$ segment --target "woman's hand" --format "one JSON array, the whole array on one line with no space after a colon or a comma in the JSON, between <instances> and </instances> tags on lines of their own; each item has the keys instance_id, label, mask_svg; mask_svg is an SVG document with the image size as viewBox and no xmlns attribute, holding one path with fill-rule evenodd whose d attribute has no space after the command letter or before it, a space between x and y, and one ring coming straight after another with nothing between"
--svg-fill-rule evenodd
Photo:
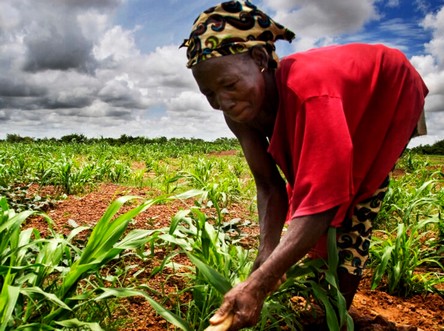
<instances>
[{"instance_id":1,"label":"woman's hand","mask_svg":"<svg viewBox=\"0 0 444 331\"><path fill-rule=\"evenodd\" d=\"M259 321L261 311L267 294L260 282L251 277L244 282L239 284L229 291L225 296L222 305L216 313L210 320L210 325L219 325L224 322L227 318L232 318L231 324L228 330L233 331L246 327L253 326Z\"/></svg>"}]
</instances>

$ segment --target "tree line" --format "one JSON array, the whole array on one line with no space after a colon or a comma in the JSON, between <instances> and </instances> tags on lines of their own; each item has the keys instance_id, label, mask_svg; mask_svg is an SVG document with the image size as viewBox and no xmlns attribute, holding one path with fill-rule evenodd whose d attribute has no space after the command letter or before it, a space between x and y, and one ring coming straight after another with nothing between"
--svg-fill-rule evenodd
<instances>
[{"instance_id":1,"label":"tree line","mask_svg":"<svg viewBox=\"0 0 444 331\"><path fill-rule=\"evenodd\" d=\"M135 137L124 134L117 138L102 137L98 138L89 138L82 134L71 134L63 136L59 138L35 138L27 136L21 136L17 134L7 134L6 139L4 140L0 139L0 141L5 141L11 143L26 143L41 142L64 143L74 143L93 144L103 142L112 145L137 144L157 144L174 143L178 144L187 143L206 144L210 143L219 144L237 145L237 139L233 138L222 137L212 141L208 141L198 138L168 138L163 136L154 138L151 138L140 136Z\"/></svg>"}]
</instances>

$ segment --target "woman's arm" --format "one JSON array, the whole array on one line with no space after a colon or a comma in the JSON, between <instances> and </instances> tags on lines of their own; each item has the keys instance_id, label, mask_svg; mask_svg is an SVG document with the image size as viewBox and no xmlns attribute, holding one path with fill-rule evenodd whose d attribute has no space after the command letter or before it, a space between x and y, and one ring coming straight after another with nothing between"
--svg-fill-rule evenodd
<instances>
[{"instance_id":1,"label":"woman's arm","mask_svg":"<svg viewBox=\"0 0 444 331\"><path fill-rule=\"evenodd\" d=\"M260 267L253 272L246 281L237 285L224 296L224 300L218 311L210 321L213 324L218 324L228 316L232 316L232 322L229 330L238 330L241 328L255 325L258 322L263 304L268 294L274 290L278 282L289 268L307 254L310 249L327 230L337 210L336 207L321 213L296 218L291 221L287 232L278 245Z\"/></svg>"},{"instance_id":2,"label":"woman's arm","mask_svg":"<svg viewBox=\"0 0 444 331\"><path fill-rule=\"evenodd\" d=\"M252 270L256 270L268 257L280 241L282 229L286 218L288 206L288 199L284 181L278 170L274 161L267 151L268 146L268 142L265 136L255 129L232 121L226 117L227 124L239 140L247 162L254 178L256 184L258 209L260 229L260 243L258 256Z\"/></svg>"}]
</instances>

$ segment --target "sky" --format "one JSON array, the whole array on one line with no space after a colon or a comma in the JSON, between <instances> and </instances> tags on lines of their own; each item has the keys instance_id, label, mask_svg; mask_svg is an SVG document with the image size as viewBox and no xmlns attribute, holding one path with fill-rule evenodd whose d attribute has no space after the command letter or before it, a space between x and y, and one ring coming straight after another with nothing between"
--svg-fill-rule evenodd
<instances>
[{"instance_id":1,"label":"sky","mask_svg":"<svg viewBox=\"0 0 444 331\"><path fill-rule=\"evenodd\" d=\"M71 134L81 134L91 138L128 136L198 138L208 140L233 136L226 126L221 112L212 109L199 91L190 70L186 68L185 50L178 47L189 34L193 22L199 13L217 3L213 1L165 0L0 0L0 139L5 139L8 133L37 138L57 138ZM297 38L291 44L277 41L277 54L282 56L316 47L354 42L381 43L397 48L404 52L424 79L430 91L426 101L427 136L414 139L410 145L429 144L444 139L444 0L251 0L254 4L297 34Z\"/></svg>"}]
</instances>

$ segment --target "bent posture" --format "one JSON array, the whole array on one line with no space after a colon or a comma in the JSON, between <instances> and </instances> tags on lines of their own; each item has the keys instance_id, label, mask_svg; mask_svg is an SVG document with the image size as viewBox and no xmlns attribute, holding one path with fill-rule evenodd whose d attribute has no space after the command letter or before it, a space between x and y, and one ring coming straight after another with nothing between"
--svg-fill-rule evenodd
<instances>
[{"instance_id":1,"label":"bent posture","mask_svg":"<svg viewBox=\"0 0 444 331\"><path fill-rule=\"evenodd\" d=\"M339 274L340 289L349 307L357 289L369 250L372 221L377 215L388 184L388 175L410 139L417 131L417 123L421 118L427 89L420 76L401 52L381 45L353 44L320 48L287 56L279 62L275 52L274 42L279 39L290 41L295 37L293 33L273 20L250 2L230 1L211 8L202 13L194 23L190 37L182 44L187 48L188 64L199 87L213 108L222 111L227 124L239 141L256 183L260 226L260 239L259 252L251 274L248 279L227 293L215 319L229 313L234 315L230 331L256 324L264 301L289 268L308 253L314 257L326 257L326 234L329 227L338 228ZM288 231L280 238L285 221L289 222ZM285 177L281 177L278 167Z\"/></svg>"}]
</instances>

